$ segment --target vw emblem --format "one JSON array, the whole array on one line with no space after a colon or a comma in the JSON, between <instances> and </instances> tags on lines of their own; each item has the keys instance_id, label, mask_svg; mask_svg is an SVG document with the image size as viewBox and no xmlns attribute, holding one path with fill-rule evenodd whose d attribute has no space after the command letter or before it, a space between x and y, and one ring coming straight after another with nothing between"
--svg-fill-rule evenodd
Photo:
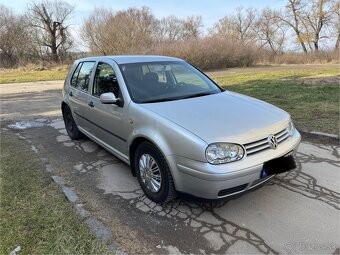
<instances>
[{"instance_id":1,"label":"vw emblem","mask_svg":"<svg viewBox=\"0 0 340 255\"><path fill-rule=\"evenodd\" d=\"M275 149L277 148L278 144L278 143L277 139L275 135L270 135L270 137L269 135L267 139L270 147L270 148Z\"/></svg>"}]
</instances>

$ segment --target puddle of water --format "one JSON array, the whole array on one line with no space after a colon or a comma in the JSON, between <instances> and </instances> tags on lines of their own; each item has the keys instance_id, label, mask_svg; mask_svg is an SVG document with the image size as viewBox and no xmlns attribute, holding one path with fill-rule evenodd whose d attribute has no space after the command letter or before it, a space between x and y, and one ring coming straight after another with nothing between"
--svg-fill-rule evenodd
<instances>
[{"instance_id":1,"label":"puddle of water","mask_svg":"<svg viewBox=\"0 0 340 255\"><path fill-rule=\"evenodd\" d=\"M13 124L8 125L9 128L14 129L21 129L19 130L26 129L36 127L41 127L45 125L43 123L32 120L28 121L23 121L17 122Z\"/></svg>"}]
</instances>

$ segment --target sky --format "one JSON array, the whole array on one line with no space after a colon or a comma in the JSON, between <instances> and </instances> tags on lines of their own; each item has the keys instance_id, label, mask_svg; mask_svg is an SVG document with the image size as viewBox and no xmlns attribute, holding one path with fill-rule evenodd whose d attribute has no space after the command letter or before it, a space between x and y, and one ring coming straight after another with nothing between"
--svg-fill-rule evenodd
<instances>
[{"instance_id":1,"label":"sky","mask_svg":"<svg viewBox=\"0 0 340 255\"><path fill-rule=\"evenodd\" d=\"M71 22L73 26L72 32L73 36L77 37L77 31L82 24L85 18L89 16L92 11L97 7L107 8L118 11L132 7L140 7L144 6L149 7L156 18L160 18L172 15L182 18L194 15L202 15L205 30L211 26L226 15L230 13L238 7L242 6L246 8L251 7L260 10L266 7L270 7L274 9L281 9L285 4L286 0L195 0L143 0L64 0L75 7L74 13ZM0 0L0 3L10 8L17 14L23 13L26 7L32 1L26 0Z\"/></svg>"},{"instance_id":2,"label":"sky","mask_svg":"<svg viewBox=\"0 0 340 255\"><path fill-rule=\"evenodd\" d=\"M130 7L139 7L146 6L150 8L155 17L160 18L171 15L174 15L182 18L193 15L202 15L205 27L211 26L221 18L239 6L243 6L246 8L251 7L257 9L261 9L265 7L269 7L277 9L283 7L286 1L284 0L214 0L169 0L165 1L159 0L84 0L67 0L65 1L75 6L74 21L77 25L80 25L84 19L88 16L95 7L99 7L110 8L114 10L119 10L126 9ZM0 3L11 8L14 12L19 13L23 12L30 0L0 0Z\"/></svg>"}]
</instances>

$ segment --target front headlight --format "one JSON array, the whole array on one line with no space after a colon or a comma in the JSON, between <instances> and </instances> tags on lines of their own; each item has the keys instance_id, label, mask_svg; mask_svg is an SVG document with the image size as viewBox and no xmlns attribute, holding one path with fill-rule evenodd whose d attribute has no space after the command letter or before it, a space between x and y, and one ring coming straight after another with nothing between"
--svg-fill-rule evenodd
<instances>
[{"instance_id":1,"label":"front headlight","mask_svg":"<svg viewBox=\"0 0 340 255\"><path fill-rule=\"evenodd\" d=\"M290 136L294 136L293 135L295 131L295 128L293 123L291 119L288 126L288 132Z\"/></svg>"},{"instance_id":2,"label":"front headlight","mask_svg":"<svg viewBox=\"0 0 340 255\"><path fill-rule=\"evenodd\" d=\"M243 147L237 144L223 143L216 143L209 145L206 150L206 158L209 163L214 164L221 164L236 161L242 159L244 155L244 151Z\"/></svg>"}]
</instances>

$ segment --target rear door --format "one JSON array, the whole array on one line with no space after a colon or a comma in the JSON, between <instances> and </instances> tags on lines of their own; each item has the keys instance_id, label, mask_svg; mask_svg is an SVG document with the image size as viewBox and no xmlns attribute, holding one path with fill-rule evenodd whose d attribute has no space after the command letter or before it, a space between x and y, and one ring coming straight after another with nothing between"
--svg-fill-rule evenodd
<instances>
[{"instance_id":1,"label":"rear door","mask_svg":"<svg viewBox=\"0 0 340 255\"><path fill-rule=\"evenodd\" d=\"M126 116L127 108L128 104L124 104L120 106L112 104L102 104L100 101L100 95L104 93L110 92L114 93L116 97L124 100L121 91L115 72L111 64L103 61L98 63L96 69L94 76L91 94L89 97L89 112L88 117L91 123L91 133L108 145L124 155L128 155L127 150L127 143L126 139L128 131L127 129Z\"/></svg>"},{"instance_id":2,"label":"rear door","mask_svg":"<svg viewBox=\"0 0 340 255\"><path fill-rule=\"evenodd\" d=\"M79 63L76 69L71 78L70 85L69 96L72 112L73 110L73 115L78 125L88 131L87 125L88 126L86 118L88 110L89 96L89 88L90 82L93 78L93 70L95 66L96 62L94 61L87 61Z\"/></svg>"}]
</instances>

